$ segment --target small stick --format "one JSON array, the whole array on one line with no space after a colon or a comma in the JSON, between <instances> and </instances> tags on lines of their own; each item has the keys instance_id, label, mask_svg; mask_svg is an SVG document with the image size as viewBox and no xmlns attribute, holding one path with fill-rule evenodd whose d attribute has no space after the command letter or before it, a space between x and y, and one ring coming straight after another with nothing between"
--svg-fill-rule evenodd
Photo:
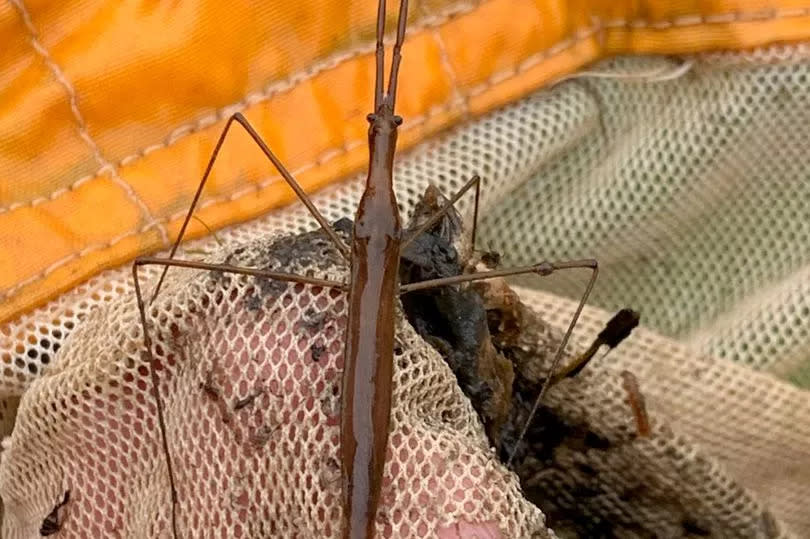
<instances>
[{"instance_id":1,"label":"small stick","mask_svg":"<svg viewBox=\"0 0 810 539\"><path fill-rule=\"evenodd\" d=\"M621 374L623 382L623 386L627 393L627 398L635 419L637 433L639 437L649 437L651 433L651 429L645 403L644 397L640 390L637 379L631 372L625 370Z\"/></svg>"}]
</instances>

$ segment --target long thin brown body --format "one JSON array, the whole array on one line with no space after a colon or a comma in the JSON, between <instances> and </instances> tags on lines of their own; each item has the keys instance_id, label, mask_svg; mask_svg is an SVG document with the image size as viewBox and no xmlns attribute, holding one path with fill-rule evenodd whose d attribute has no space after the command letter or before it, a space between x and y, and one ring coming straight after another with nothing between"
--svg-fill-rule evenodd
<instances>
[{"instance_id":1,"label":"long thin brown body","mask_svg":"<svg viewBox=\"0 0 810 539\"><path fill-rule=\"evenodd\" d=\"M396 125L383 119L371 124L369 136L371 158L366 187L357 210L354 228L349 296L349 312L344 361L341 425L341 454L344 477L344 507L348 512L348 524L344 529L344 537L373 537L375 513L379 502L388 437L391 400L395 322L394 310L397 293L401 235L400 219L392 184L392 168L396 137Z\"/></svg>"},{"instance_id":2,"label":"long thin brown body","mask_svg":"<svg viewBox=\"0 0 810 539\"><path fill-rule=\"evenodd\" d=\"M387 92L383 93L384 61L383 37L385 22L385 0L380 0L378 6L374 113L369 115L369 169L365 187L355 217L351 254L351 280L348 297L349 311L342 383L341 427L340 434L344 514L343 537L355 539L373 538L376 513L380 497L388 438L391 406L395 328L395 305L399 282L398 273L402 234L399 211L393 188L393 164L397 138L397 129L403 120L394 114L397 80L407 16L407 0L401 0L396 41L394 46Z\"/></svg>"}]
</instances>

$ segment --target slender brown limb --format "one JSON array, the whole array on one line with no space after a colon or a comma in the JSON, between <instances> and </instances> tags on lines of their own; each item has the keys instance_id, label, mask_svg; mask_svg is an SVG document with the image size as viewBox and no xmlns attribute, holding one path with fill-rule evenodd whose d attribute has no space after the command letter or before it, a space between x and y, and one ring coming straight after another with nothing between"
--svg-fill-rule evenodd
<instances>
[{"instance_id":1,"label":"slender brown limb","mask_svg":"<svg viewBox=\"0 0 810 539\"><path fill-rule=\"evenodd\" d=\"M141 322L144 334L144 344L146 351L157 410L158 422L163 450L166 460L170 486L172 503L171 523L174 538L178 538L176 510L178 499L171 455L169 450L164 408L159 391L159 378L157 372L155 359L152 350L152 342L146 318L146 309L140 284L138 270L140 266L151 265L161 265L167 267L181 267L200 270L216 271L277 280L288 282L297 282L309 285L346 290L346 284L341 282L315 278L288 273L241 267L228 264L219 264L154 257L140 257L134 260L132 268L136 298Z\"/></svg>"},{"instance_id":2,"label":"slender brown limb","mask_svg":"<svg viewBox=\"0 0 810 539\"><path fill-rule=\"evenodd\" d=\"M139 264L133 263L132 270L136 297L142 326L144 334L144 345L146 349L154 395L156 401L159 429L161 433L161 442L166 460L171 494L171 517L172 535L174 539L178 538L176 509L178 501L171 456L168 445L164 415L163 404L159 394L159 381L155 366L155 361L152 352L152 342L149 334L144 302L139 280L138 272Z\"/></svg>"},{"instance_id":3,"label":"slender brown limb","mask_svg":"<svg viewBox=\"0 0 810 539\"><path fill-rule=\"evenodd\" d=\"M219 239L214 230L209 227L207 223L200 218L192 214L192 219L200 223L206 230L210 236L212 236L215 241L219 247L223 247L224 243Z\"/></svg>"},{"instance_id":4,"label":"slender brown limb","mask_svg":"<svg viewBox=\"0 0 810 539\"><path fill-rule=\"evenodd\" d=\"M134 262L135 266L150 265L157 265L223 272L257 277L289 282L296 282L316 286L346 290L347 285L342 282L316 278L289 273L250 268L221 263L208 263L196 261L180 260L158 257L138 257Z\"/></svg>"},{"instance_id":5,"label":"slender brown limb","mask_svg":"<svg viewBox=\"0 0 810 539\"><path fill-rule=\"evenodd\" d=\"M409 244L422 234L428 230L454 207L454 205L468 190L475 186L475 199L471 240L471 248L474 249L475 245L475 237L477 225L478 209L480 194L480 183L481 179L478 175L474 175L471 179L466 182L464 186L455 193L442 208L437 211L415 231L402 241L401 250L405 250Z\"/></svg>"},{"instance_id":6,"label":"slender brown limb","mask_svg":"<svg viewBox=\"0 0 810 539\"><path fill-rule=\"evenodd\" d=\"M532 273L542 276L546 276L556 271L564 269L587 268L597 272L597 261L589 259L552 262L545 261L534 265L512 268L501 269L447 277L427 280L400 286L400 294L408 293L413 291L426 289L500 277L506 277Z\"/></svg>"},{"instance_id":7,"label":"slender brown limb","mask_svg":"<svg viewBox=\"0 0 810 539\"><path fill-rule=\"evenodd\" d=\"M405 38L408 4L408 0L401 0L398 20L397 36L393 50L390 74L388 84L387 99L392 111L394 110L396 97L397 84L399 69L401 61L401 49Z\"/></svg>"},{"instance_id":8,"label":"slender brown limb","mask_svg":"<svg viewBox=\"0 0 810 539\"><path fill-rule=\"evenodd\" d=\"M323 216L314 205L304 190L267 145L243 115L237 112L229 118L217 142L179 232L178 236L171 248L168 259L173 258L182 240L212 169L231 126L235 122L241 125L258 146L313 216L335 245L346 260L350 260L350 254L348 246L341 240ZM150 303L154 301L159 292L169 267L168 264L164 269L151 296Z\"/></svg>"},{"instance_id":9,"label":"slender brown limb","mask_svg":"<svg viewBox=\"0 0 810 539\"><path fill-rule=\"evenodd\" d=\"M478 220L479 206L480 196L480 176L479 180L476 184L476 188L474 202L473 221L472 225L471 238L471 244L470 246L473 251L475 249L477 228Z\"/></svg>"},{"instance_id":10,"label":"slender brown limb","mask_svg":"<svg viewBox=\"0 0 810 539\"><path fill-rule=\"evenodd\" d=\"M384 42L384 35L386 12L386 4L385 0L379 0L378 6L376 30L376 43L375 58L376 64L374 108L375 112L383 103L384 93L384 65L385 61Z\"/></svg>"},{"instance_id":11,"label":"slender brown limb","mask_svg":"<svg viewBox=\"0 0 810 539\"><path fill-rule=\"evenodd\" d=\"M518 445L524 438L542 400L551 384L553 375L556 371L565 349L568 342L586 302L592 290L598 275L598 264L596 260L590 260L588 265L579 267L588 267L593 271L584 292L560 344L554 356L546 377L539 393L534 402L531 410L521 431L513 450L506 463L507 467L510 467L515 456Z\"/></svg>"},{"instance_id":12,"label":"slender brown limb","mask_svg":"<svg viewBox=\"0 0 810 539\"><path fill-rule=\"evenodd\" d=\"M545 378L544 382L518 438L518 443L524 438L530 424L541 402L552 382L553 374L557 369L563 353L586 302L592 290L598 274L598 264L596 260L590 259L556 262L543 262L530 266L481 272L424 281L401 286L400 293L407 293L412 291L493 278L533 273L542 276L546 276L558 270L581 268L591 270L591 276L572 319L554 356L549 371L549 375ZM513 451L506 463L510 467L515 454Z\"/></svg>"}]
</instances>

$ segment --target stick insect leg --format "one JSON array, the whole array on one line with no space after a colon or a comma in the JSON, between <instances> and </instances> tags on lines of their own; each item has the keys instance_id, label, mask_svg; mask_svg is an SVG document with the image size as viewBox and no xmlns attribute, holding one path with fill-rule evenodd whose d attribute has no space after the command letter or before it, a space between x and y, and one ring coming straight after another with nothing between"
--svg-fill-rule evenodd
<instances>
[{"instance_id":1,"label":"stick insect leg","mask_svg":"<svg viewBox=\"0 0 810 539\"><path fill-rule=\"evenodd\" d=\"M386 13L385 0L380 0L378 5L376 29L375 69L375 89L374 110L376 111L383 101L384 95L384 58L385 54L384 49L384 33Z\"/></svg>"},{"instance_id":2,"label":"stick insect leg","mask_svg":"<svg viewBox=\"0 0 810 539\"><path fill-rule=\"evenodd\" d=\"M275 155L248 121L242 114L237 112L229 118L217 142L184 220L177 238L171 248L168 259L173 259L177 249L183 238L188 225L223 144L233 122L240 124L272 163L276 169L327 234L346 260L350 260L350 250L338 236L323 216L317 209L303 189ZM170 265L166 265L151 296L150 303L156 299Z\"/></svg>"},{"instance_id":3,"label":"stick insect leg","mask_svg":"<svg viewBox=\"0 0 810 539\"><path fill-rule=\"evenodd\" d=\"M228 264L214 264L194 261L176 260L170 258L148 257L140 257L134 260L132 268L136 298L141 322L144 334L144 340L151 376L151 380L156 402L158 421L163 451L166 459L171 493L172 506L171 521L174 539L178 537L177 528L176 509L178 500L171 456L169 449L163 404L159 392L159 383L146 316L146 309L140 284L138 270L141 266L152 265L161 265L165 267L181 267L202 270L214 270L226 273L238 274L290 282L296 282L316 286L341 289L345 290L346 285L342 282L320 279L288 273L241 267ZM166 275L164 270L161 279Z\"/></svg>"},{"instance_id":4,"label":"stick insect leg","mask_svg":"<svg viewBox=\"0 0 810 539\"><path fill-rule=\"evenodd\" d=\"M398 75L401 61L401 49L404 41L407 21L408 0L401 0L399 9L397 35L394 47L392 53L392 61L389 78L387 92L389 103L393 111L395 105ZM382 2L382 11L385 12L384 2Z\"/></svg>"},{"instance_id":5,"label":"stick insect leg","mask_svg":"<svg viewBox=\"0 0 810 539\"><path fill-rule=\"evenodd\" d=\"M481 179L478 175L474 175L471 179L466 182L464 186L455 193L442 208L437 211L426 221L421 225L402 242L400 249L402 252L416 238L428 230L437 222L449 211L453 208L455 203L470 189L475 185L475 198L472 230L471 237L471 248L474 248L475 244L477 223L480 192L480 183Z\"/></svg>"},{"instance_id":6,"label":"stick insect leg","mask_svg":"<svg viewBox=\"0 0 810 539\"><path fill-rule=\"evenodd\" d=\"M591 276L574 314L554 356L549 370L549 374L545 379L539 393L534 402L529 415L518 437L518 443L523 439L536 412L551 383L567 344L596 281L598 274L598 264L596 260L590 259L556 262L543 262L530 266L481 272L464 275L428 280L401 286L400 293L406 293L414 291L467 282L532 273L542 276L546 276L560 270L583 268L591 270ZM510 467L515 454L514 450L506 464Z\"/></svg>"}]
</instances>

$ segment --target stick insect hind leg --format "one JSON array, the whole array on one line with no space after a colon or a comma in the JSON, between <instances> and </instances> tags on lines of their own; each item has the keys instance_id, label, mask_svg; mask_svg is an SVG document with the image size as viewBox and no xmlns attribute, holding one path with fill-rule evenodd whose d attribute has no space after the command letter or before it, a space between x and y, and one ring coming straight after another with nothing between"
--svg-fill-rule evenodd
<instances>
[{"instance_id":1,"label":"stick insect hind leg","mask_svg":"<svg viewBox=\"0 0 810 539\"><path fill-rule=\"evenodd\" d=\"M238 274L289 282L295 282L321 287L346 289L345 283L312 278L289 273L268 271L223 264L212 264L173 259L182 240L200 197L231 126L235 122L241 125L269 160L313 216L344 258L350 260L350 252L348 246L343 242L309 198L303 189L241 113L235 113L228 120L216 144L177 237L167 257L139 257L134 261L132 270L135 290L151 377L156 402L159 428L161 435L162 448L166 459L171 493L172 506L171 519L173 538L178 538L176 509L178 500L173 468L168 442L163 405L159 392L159 381L148 328L146 313L147 303L144 300L138 276L138 267L148 265L160 265L164 267L147 304L152 304L158 295L169 267L178 267Z\"/></svg>"}]
</instances>

